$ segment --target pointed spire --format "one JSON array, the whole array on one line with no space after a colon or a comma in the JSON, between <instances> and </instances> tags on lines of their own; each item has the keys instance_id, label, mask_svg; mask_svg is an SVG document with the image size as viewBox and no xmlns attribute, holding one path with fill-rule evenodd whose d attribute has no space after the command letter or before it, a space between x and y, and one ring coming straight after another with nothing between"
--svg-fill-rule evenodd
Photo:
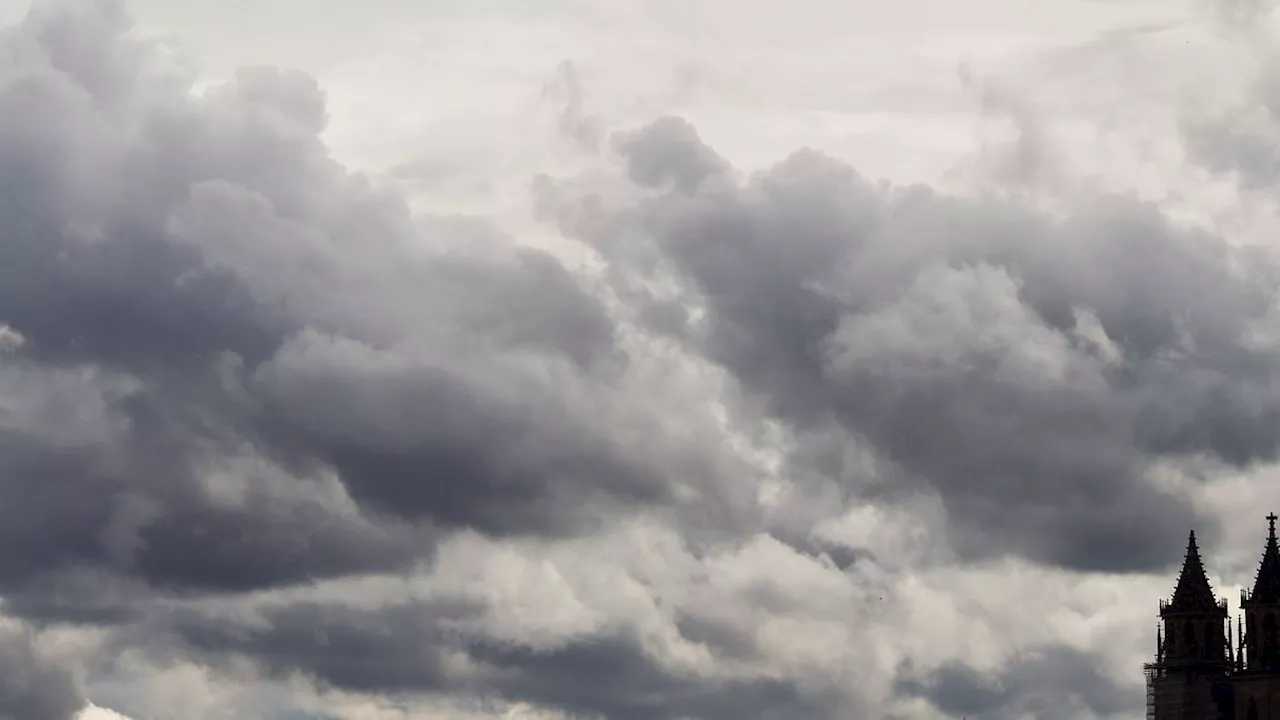
<instances>
[{"instance_id":1,"label":"pointed spire","mask_svg":"<svg viewBox=\"0 0 1280 720\"><path fill-rule=\"evenodd\" d=\"M1280 549L1277 544L1276 525L1277 516L1272 513L1267 516L1269 527L1269 533L1250 599L1251 603L1262 604L1280 604Z\"/></svg>"},{"instance_id":2,"label":"pointed spire","mask_svg":"<svg viewBox=\"0 0 1280 720\"><path fill-rule=\"evenodd\" d=\"M1237 619L1236 635L1237 639L1236 650L1236 666L1238 670L1244 670L1244 659L1245 639L1242 616L1238 614Z\"/></svg>"},{"instance_id":3,"label":"pointed spire","mask_svg":"<svg viewBox=\"0 0 1280 720\"><path fill-rule=\"evenodd\" d=\"M1190 532L1185 560L1171 601L1167 607L1169 611L1180 612L1196 610L1212 610L1217 608L1218 604L1202 564L1194 532ZM1280 562L1280 555L1276 558Z\"/></svg>"}]
</instances>

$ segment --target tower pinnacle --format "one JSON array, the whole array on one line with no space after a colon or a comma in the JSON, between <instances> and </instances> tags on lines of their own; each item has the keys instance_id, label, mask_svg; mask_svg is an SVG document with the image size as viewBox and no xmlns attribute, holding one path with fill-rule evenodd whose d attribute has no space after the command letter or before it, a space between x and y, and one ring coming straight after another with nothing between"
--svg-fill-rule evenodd
<instances>
[{"instance_id":1,"label":"tower pinnacle","mask_svg":"<svg viewBox=\"0 0 1280 720\"><path fill-rule=\"evenodd\" d=\"M1251 602L1257 604L1280 604L1280 545L1277 540L1276 529L1277 516L1271 512L1266 518L1269 524L1269 532L1261 561L1250 598Z\"/></svg>"},{"instance_id":2,"label":"tower pinnacle","mask_svg":"<svg viewBox=\"0 0 1280 720\"><path fill-rule=\"evenodd\" d=\"M1202 564L1194 531L1190 531L1187 548L1183 566L1170 602L1166 607L1166 611L1178 613L1203 610L1216 610L1218 604Z\"/></svg>"}]
</instances>

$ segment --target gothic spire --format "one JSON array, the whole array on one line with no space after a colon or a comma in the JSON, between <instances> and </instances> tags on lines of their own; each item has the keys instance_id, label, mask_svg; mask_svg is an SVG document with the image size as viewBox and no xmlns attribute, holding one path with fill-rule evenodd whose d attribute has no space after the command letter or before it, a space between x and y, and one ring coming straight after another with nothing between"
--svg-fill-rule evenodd
<instances>
[{"instance_id":1,"label":"gothic spire","mask_svg":"<svg viewBox=\"0 0 1280 720\"><path fill-rule=\"evenodd\" d=\"M1236 636L1237 640L1236 647L1236 670L1243 670L1245 666L1244 654L1245 646L1245 635L1243 627L1243 619L1242 615L1237 615Z\"/></svg>"},{"instance_id":2,"label":"gothic spire","mask_svg":"<svg viewBox=\"0 0 1280 720\"><path fill-rule=\"evenodd\" d=\"M1269 527L1269 534L1250 599L1252 603L1263 604L1280 604L1280 550L1277 546L1276 524L1277 516L1272 513L1267 516Z\"/></svg>"},{"instance_id":3,"label":"gothic spire","mask_svg":"<svg viewBox=\"0 0 1280 720\"><path fill-rule=\"evenodd\" d=\"M1190 532L1184 563L1171 600L1167 607L1168 611L1179 612L1201 610L1212 610L1217 608L1217 602L1202 564L1194 532ZM1280 570L1280 555L1277 555L1277 570Z\"/></svg>"}]
</instances>

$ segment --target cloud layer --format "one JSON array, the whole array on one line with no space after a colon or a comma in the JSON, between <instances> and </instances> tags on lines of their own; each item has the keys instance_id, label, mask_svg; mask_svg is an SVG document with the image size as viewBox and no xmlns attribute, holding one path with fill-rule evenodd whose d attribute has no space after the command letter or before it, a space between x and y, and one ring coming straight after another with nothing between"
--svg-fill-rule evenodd
<instances>
[{"instance_id":1,"label":"cloud layer","mask_svg":"<svg viewBox=\"0 0 1280 720\"><path fill-rule=\"evenodd\" d=\"M740 170L684 119L670 115L610 135L587 109L577 69L561 64L549 100L585 171L543 174L530 187L541 227L514 238L495 220L413 213L405 196L335 161L326 145L327 97L307 74L255 67L197 93L194 73L134 29L117 3L70 6L44 4L0 36L0 586L12 631L0 640L0 718L69 719L91 699L136 717L386 717L393 705L415 717L672 719L898 717L1128 717L1141 703L1134 666L1150 607L1117 604L1118 587L1159 593L1189 525L1211 540L1227 533L1206 497L1224 476L1263 473L1280 451L1279 357L1271 248L1243 245L1150 201L1064 180L1049 135L1015 112L1017 168L976 191L878 183L837 157L804 149L757 173ZM1272 118L1246 126L1226 107L1183 123L1188 166L1269 188ZM1262 75L1237 104L1269 107L1274 84Z\"/></svg>"}]
</instances>

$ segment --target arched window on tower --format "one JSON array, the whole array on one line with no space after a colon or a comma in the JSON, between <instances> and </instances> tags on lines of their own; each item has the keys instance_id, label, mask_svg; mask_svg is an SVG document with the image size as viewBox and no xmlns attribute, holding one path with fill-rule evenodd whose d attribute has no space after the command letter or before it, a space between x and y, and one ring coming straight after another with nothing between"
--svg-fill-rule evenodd
<instances>
[{"instance_id":1,"label":"arched window on tower","mask_svg":"<svg viewBox=\"0 0 1280 720\"><path fill-rule=\"evenodd\" d=\"M1198 646L1194 624L1191 620L1185 620L1182 632L1185 652L1184 655L1188 658L1195 658L1199 656Z\"/></svg>"}]
</instances>

